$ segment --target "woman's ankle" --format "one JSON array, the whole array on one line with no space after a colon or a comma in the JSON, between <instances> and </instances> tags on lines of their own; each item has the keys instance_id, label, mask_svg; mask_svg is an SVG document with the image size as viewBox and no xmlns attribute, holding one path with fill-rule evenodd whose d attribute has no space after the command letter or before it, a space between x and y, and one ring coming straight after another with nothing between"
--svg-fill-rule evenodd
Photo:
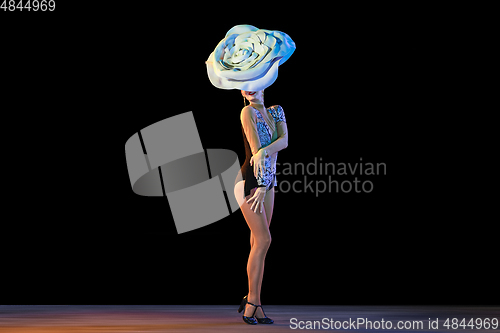
<instances>
[{"instance_id":1,"label":"woman's ankle","mask_svg":"<svg viewBox=\"0 0 500 333\"><path fill-rule=\"evenodd\" d=\"M247 301L250 303L254 303L252 304L259 305L260 303L260 297L257 295L255 295L250 292L249 292L247 296Z\"/></svg>"}]
</instances>

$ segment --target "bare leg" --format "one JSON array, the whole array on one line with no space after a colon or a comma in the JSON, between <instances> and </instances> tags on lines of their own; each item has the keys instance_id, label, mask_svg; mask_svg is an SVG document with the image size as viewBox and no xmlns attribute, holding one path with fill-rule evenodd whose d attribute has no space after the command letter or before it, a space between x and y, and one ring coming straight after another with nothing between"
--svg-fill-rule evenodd
<instances>
[{"instance_id":1,"label":"bare leg","mask_svg":"<svg viewBox=\"0 0 500 333\"><path fill-rule=\"evenodd\" d=\"M258 296L257 300L253 301L251 297L251 292L252 288L250 285L250 277L252 273L252 267L250 263L251 258L249 256L249 263L247 267L247 270L249 278L249 288L250 292L248 297L248 301L255 304L261 304L260 297L262 283L265 263L265 256L267 253L267 249L262 258L262 269L260 269L260 276L258 276L258 285L256 289L258 292ZM267 230L269 230L269 226L271 221L274 203L274 188L273 190L267 191L264 203L265 216L261 219L267 224ZM252 254L252 250L256 244L257 240L250 226L251 232L250 240L251 248L251 256ZM242 208L242 210L245 217L247 220L247 216L254 217L251 215L258 215L251 210ZM255 313L256 317L263 318L264 314L261 308L258 308ZM248 312L244 313L247 317L252 314L254 310L254 306L247 306ZM252 194L245 199L249 199ZM264 211L263 213L260 215L264 215ZM247 204L249 208L250 205Z\"/></svg>"},{"instance_id":2,"label":"bare leg","mask_svg":"<svg viewBox=\"0 0 500 333\"><path fill-rule=\"evenodd\" d=\"M268 225L270 228L270 225L272 217L274 205L274 197L275 195L274 188L270 189L266 194L264 206L266 213ZM254 240L253 238L253 234L251 233L250 233L250 244L252 248Z\"/></svg>"},{"instance_id":3,"label":"bare leg","mask_svg":"<svg viewBox=\"0 0 500 333\"><path fill-rule=\"evenodd\" d=\"M275 195L274 188L270 189L272 190L267 191L265 199L264 206L266 213L268 225L269 227L271 222L274 206L274 199Z\"/></svg>"},{"instance_id":4,"label":"bare leg","mask_svg":"<svg viewBox=\"0 0 500 333\"><path fill-rule=\"evenodd\" d=\"M268 220L264 209L262 213L255 213L250 209L251 205L245 202L253 195L254 189L252 192L240 205L242 212L253 236L253 242L247 264L247 270L249 286L248 301L255 304L260 304L260 296L261 278L263 274L265 258L271 241L271 236L269 231ZM247 304L244 315L247 316L251 316L254 312L254 307Z\"/></svg>"},{"instance_id":5,"label":"bare leg","mask_svg":"<svg viewBox=\"0 0 500 333\"><path fill-rule=\"evenodd\" d=\"M264 208L266 213L268 228L270 225L271 221L273 212L274 204L274 188L270 190L266 193L266 195L264 204ZM259 318L263 318L265 316L261 308L258 308L255 313L255 316ZM262 269L261 274L259 281L259 288L258 286L259 291L261 290L262 286L264 269ZM251 248L255 242L252 232L251 235ZM264 262L263 266L265 266L265 259L264 257ZM253 303L256 304L261 304L259 303Z\"/></svg>"},{"instance_id":6,"label":"bare leg","mask_svg":"<svg viewBox=\"0 0 500 333\"><path fill-rule=\"evenodd\" d=\"M247 266L247 271L249 283L249 288L248 301L255 304L260 304L260 292L262 283L265 259L271 240L269 229L274 205L274 189L267 192L264 203L264 210L262 214L253 212L250 208L250 205L245 202L253 195L253 190L249 196L245 198L244 193L244 181L236 181L234 189L234 194L237 201L250 228L250 237L251 249ZM246 305L244 316L251 316L254 311L254 306ZM260 318L264 317L262 311L259 307L254 314Z\"/></svg>"}]
</instances>

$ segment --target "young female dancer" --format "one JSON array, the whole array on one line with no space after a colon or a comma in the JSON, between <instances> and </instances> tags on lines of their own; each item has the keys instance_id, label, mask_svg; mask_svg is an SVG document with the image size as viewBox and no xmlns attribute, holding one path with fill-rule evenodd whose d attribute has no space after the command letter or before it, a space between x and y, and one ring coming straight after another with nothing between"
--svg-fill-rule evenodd
<instances>
[{"instance_id":1,"label":"young female dancer","mask_svg":"<svg viewBox=\"0 0 500 333\"><path fill-rule=\"evenodd\" d=\"M276 165L277 153L288 146L288 134L285 116L281 106L273 106L268 108L264 107L264 90L259 91L241 91L245 102L250 103L241 110L241 119L246 155L246 159L241 169L241 178L237 180L234 191L238 202L251 232L250 242L251 248L247 266L249 289L248 295L244 297L238 312L244 311L243 320L249 324L272 324L273 320L267 317L262 308L260 299L266 253L271 243L271 235L269 230L274 206L274 187L276 183Z\"/></svg>"}]
</instances>

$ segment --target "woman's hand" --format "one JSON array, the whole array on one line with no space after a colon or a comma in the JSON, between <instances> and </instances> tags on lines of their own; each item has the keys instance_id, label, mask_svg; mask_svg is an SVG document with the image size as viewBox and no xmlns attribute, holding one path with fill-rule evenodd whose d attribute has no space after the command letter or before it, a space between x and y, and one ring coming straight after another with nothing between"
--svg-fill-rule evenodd
<instances>
[{"instance_id":1,"label":"woman's hand","mask_svg":"<svg viewBox=\"0 0 500 333\"><path fill-rule=\"evenodd\" d=\"M264 149L260 149L257 153L252 156L250 160L250 165L253 166L253 169L255 177L257 179L259 170L260 170L262 178L265 172L265 162L266 152Z\"/></svg>"},{"instance_id":2,"label":"woman's hand","mask_svg":"<svg viewBox=\"0 0 500 333\"><path fill-rule=\"evenodd\" d=\"M249 199L248 199L247 203L253 202L251 206L251 210L253 210L255 214L260 205L260 213L262 213L262 208L264 204L264 201L266 193L266 187L257 187L255 191L253 196Z\"/></svg>"}]
</instances>

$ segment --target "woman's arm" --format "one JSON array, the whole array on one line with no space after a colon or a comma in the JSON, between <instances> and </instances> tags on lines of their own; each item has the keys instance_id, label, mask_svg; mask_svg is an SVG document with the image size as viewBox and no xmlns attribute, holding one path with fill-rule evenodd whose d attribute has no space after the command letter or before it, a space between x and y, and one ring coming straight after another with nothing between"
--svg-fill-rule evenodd
<instances>
[{"instance_id":1,"label":"woman's arm","mask_svg":"<svg viewBox=\"0 0 500 333\"><path fill-rule=\"evenodd\" d=\"M262 149L266 151L266 156L271 156L277 152L281 150L286 148L288 144L288 132L287 128L285 115L282 107L278 105L270 108L273 118L276 122L276 127L278 138L273 142L269 145Z\"/></svg>"},{"instance_id":2,"label":"woman's arm","mask_svg":"<svg viewBox=\"0 0 500 333\"><path fill-rule=\"evenodd\" d=\"M250 165L253 166L254 172L257 175L259 167L264 173L265 165L265 158L272 155L278 151L286 148L288 144L288 135L286 123L287 122L281 121L277 124L278 138L274 142L265 147L259 149L257 153L253 154L253 155L250 161Z\"/></svg>"},{"instance_id":3,"label":"woman's arm","mask_svg":"<svg viewBox=\"0 0 500 333\"><path fill-rule=\"evenodd\" d=\"M256 120L256 116L250 106L245 106L242 110L240 117L243 129L253 155L252 158L258 153L261 146L260 140L257 131ZM258 177L258 172L254 166L254 174L257 180L258 187L255 191L253 196L248 199L247 203L252 205L250 209L257 213L258 209L261 214L264 200L266 193L266 188L262 177ZM263 175L265 170L264 158L263 157L261 168L261 175Z\"/></svg>"},{"instance_id":4,"label":"woman's arm","mask_svg":"<svg viewBox=\"0 0 500 333\"><path fill-rule=\"evenodd\" d=\"M261 148L261 143L258 135L256 121L256 116L254 112L252 107L247 106L242 109L240 117L244 132L250 147L252 153L252 157L250 161L250 165L253 166L254 175L257 180L257 184L260 186L265 186L263 181L263 177L265 170L265 156L263 156L263 151ZM259 163L253 163L253 158L259 156ZM259 168L260 170L261 177L259 177Z\"/></svg>"},{"instance_id":5,"label":"woman's arm","mask_svg":"<svg viewBox=\"0 0 500 333\"><path fill-rule=\"evenodd\" d=\"M245 106L242 110L240 116L242 126L248 142L251 149L252 155L254 155L258 152L261 147L260 140L257 131L256 116L253 110L250 106Z\"/></svg>"},{"instance_id":6,"label":"woman's arm","mask_svg":"<svg viewBox=\"0 0 500 333\"><path fill-rule=\"evenodd\" d=\"M277 128L278 136L278 138L273 142L269 145L263 148L266 152L268 157L279 151L286 148L288 145L288 134L286 122L282 121L281 121L276 124Z\"/></svg>"}]
</instances>

